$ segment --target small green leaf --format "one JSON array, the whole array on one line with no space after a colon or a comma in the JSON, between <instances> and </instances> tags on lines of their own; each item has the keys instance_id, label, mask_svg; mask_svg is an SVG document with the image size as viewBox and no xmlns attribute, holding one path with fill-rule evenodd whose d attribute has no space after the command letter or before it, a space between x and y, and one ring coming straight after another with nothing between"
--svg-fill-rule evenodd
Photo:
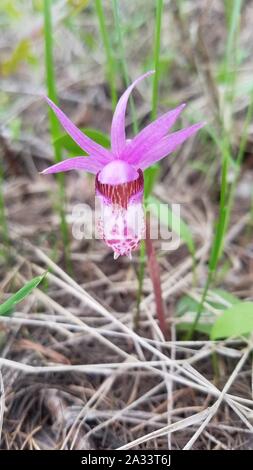
<instances>
[{"instance_id":1,"label":"small green leaf","mask_svg":"<svg viewBox=\"0 0 253 470\"><path fill-rule=\"evenodd\" d=\"M9 126L10 137L13 141L17 141L20 139L22 122L20 118L15 118L10 121Z\"/></svg>"},{"instance_id":2,"label":"small green leaf","mask_svg":"<svg viewBox=\"0 0 253 470\"><path fill-rule=\"evenodd\" d=\"M207 323L198 323L195 329L195 331L205 334L209 336L212 328L212 325ZM182 322L176 325L177 332L178 331L187 331L191 330L192 326L192 323Z\"/></svg>"},{"instance_id":3,"label":"small green leaf","mask_svg":"<svg viewBox=\"0 0 253 470\"><path fill-rule=\"evenodd\" d=\"M9 58L4 61L0 64L0 70L1 72L4 76L8 76L16 71L21 63L26 62L34 63L36 61L35 57L32 52L31 47L32 46L31 42L27 39L22 39L14 49Z\"/></svg>"},{"instance_id":4,"label":"small green leaf","mask_svg":"<svg viewBox=\"0 0 253 470\"><path fill-rule=\"evenodd\" d=\"M187 295L183 295L179 300L176 306L176 314L179 316L181 316L189 312L197 312L199 306L199 302Z\"/></svg>"},{"instance_id":5,"label":"small green leaf","mask_svg":"<svg viewBox=\"0 0 253 470\"><path fill-rule=\"evenodd\" d=\"M178 318L186 314L195 314L198 310L199 306L199 302L194 299L188 295L185 295L181 297L176 306L176 314ZM197 328L196 326L196 331L203 333L209 336L212 326L213 321L213 317L208 313L206 315L206 319L208 323L198 323ZM190 331L192 327L192 322L182 321L176 325L177 331Z\"/></svg>"},{"instance_id":6,"label":"small green leaf","mask_svg":"<svg viewBox=\"0 0 253 470\"><path fill-rule=\"evenodd\" d=\"M160 168L159 164L155 164L149 168L145 170L144 175L144 195L145 199L149 197L147 196L150 196L159 173Z\"/></svg>"},{"instance_id":7,"label":"small green leaf","mask_svg":"<svg viewBox=\"0 0 253 470\"><path fill-rule=\"evenodd\" d=\"M241 302L239 298L238 298L234 295L233 294L222 289L217 289L212 289L212 291L210 291L210 294L213 293L220 297L222 300L223 298L226 303L233 305L237 304ZM224 304L217 299L217 301L215 300L210 300L209 303L215 308L224 310L225 307Z\"/></svg>"},{"instance_id":8,"label":"small green leaf","mask_svg":"<svg viewBox=\"0 0 253 470\"><path fill-rule=\"evenodd\" d=\"M86 8L89 2L89 0L68 0L68 4L69 3L71 7L78 8L78 9L81 8L83 9Z\"/></svg>"},{"instance_id":9,"label":"small green leaf","mask_svg":"<svg viewBox=\"0 0 253 470\"><path fill-rule=\"evenodd\" d=\"M211 339L215 340L221 338L236 337L241 335L245 335L253 331L253 302L240 302L225 310L217 319L213 326L211 333Z\"/></svg>"},{"instance_id":10,"label":"small green leaf","mask_svg":"<svg viewBox=\"0 0 253 470\"><path fill-rule=\"evenodd\" d=\"M45 277L46 273L42 275L34 278L23 286L23 287L14 294L9 297L4 303L0 305L0 315L4 315L8 314L13 307L20 302L26 298L32 291L35 288L40 284Z\"/></svg>"},{"instance_id":11,"label":"small green leaf","mask_svg":"<svg viewBox=\"0 0 253 470\"><path fill-rule=\"evenodd\" d=\"M148 204L150 205L151 212L152 212L159 216L160 221L166 226L167 226L171 229L173 228L178 235L182 238L188 247L191 254L194 255L195 251L195 245L190 228L182 219L181 217L179 218L174 214L169 206L162 203L154 196L149 196L148 200ZM172 228L172 219L174 223Z\"/></svg>"},{"instance_id":12,"label":"small green leaf","mask_svg":"<svg viewBox=\"0 0 253 470\"><path fill-rule=\"evenodd\" d=\"M18 6L16 0L1 0L0 5L0 12L2 17L2 13L8 16L10 20L20 20L20 19L22 15L22 10L21 5Z\"/></svg>"},{"instance_id":13,"label":"small green leaf","mask_svg":"<svg viewBox=\"0 0 253 470\"><path fill-rule=\"evenodd\" d=\"M66 149L72 156L76 156L87 155L72 139L69 135L65 134L57 138L55 142L59 143L60 144L62 148ZM97 143L101 145L106 148L110 148L110 140L107 134L101 132L91 128L82 128L81 131L86 135Z\"/></svg>"}]
</instances>

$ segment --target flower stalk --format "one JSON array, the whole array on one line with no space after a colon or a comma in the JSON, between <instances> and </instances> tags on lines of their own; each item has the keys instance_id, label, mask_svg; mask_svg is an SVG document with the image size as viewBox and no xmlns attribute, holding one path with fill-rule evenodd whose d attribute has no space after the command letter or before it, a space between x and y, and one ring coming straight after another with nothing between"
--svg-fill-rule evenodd
<instances>
[{"instance_id":1,"label":"flower stalk","mask_svg":"<svg viewBox=\"0 0 253 470\"><path fill-rule=\"evenodd\" d=\"M167 327L166 322L164 307L164 303L162 297L161 285L160 268L159 264L157 260L153 243L150 232L150 213L151 212L147 211L146 216L146 239L145 237L146 250L148 261L148 265L150 277L152 282L153 286L156 308L157 316L160 328L165 338L168 339L169 332Z\"/></svg>"}]
</instances>

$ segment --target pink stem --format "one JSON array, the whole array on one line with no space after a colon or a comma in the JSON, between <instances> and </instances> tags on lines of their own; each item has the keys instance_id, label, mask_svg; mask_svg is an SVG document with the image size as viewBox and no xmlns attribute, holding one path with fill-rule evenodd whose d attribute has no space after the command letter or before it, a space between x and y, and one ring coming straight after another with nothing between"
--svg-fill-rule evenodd
<instances>
[{"instance_id":1,"label":"pink stem","mask_svg":"<svg viewBox=\"0 0 253 470\"><path fill-rule=\"evenodd\" d=\"M157 316L159 323L160 328L164 335L167 339L169 334L165 319L164 304L163 302L161 289L160 268L156 256L152 240L150 236L150 214L151 213L147 212L146 219L146 237L145 241L148 260L148 266L151 280L152 280L156 306Z\"/></svg>"}]
</instances>

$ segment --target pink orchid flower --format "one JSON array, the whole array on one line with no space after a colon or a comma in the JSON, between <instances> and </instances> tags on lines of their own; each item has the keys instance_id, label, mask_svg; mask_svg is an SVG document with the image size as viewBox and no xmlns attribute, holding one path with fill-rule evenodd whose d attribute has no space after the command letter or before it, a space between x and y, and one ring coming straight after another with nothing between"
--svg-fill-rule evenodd
<instances>
[{"instance_id":1,"label":"pink orchid flower","mask_svg":"<svg viewBox=\"0 0 253 470\"><path fill-rule=\"evenodd\" d=\"M97 176L95 181L96 195L100 201L102 212L98 225L99 235L113 251L115 260L121 255L131 256L131 252L137 248L145 232L145 220L143 206L143 198L144 182L143 171L172 152L187 139L194 134L202 127L204 123L198 123L176 132L167 134L179 116L185 105L183 104L161 116L142 130L131 140L126 140L125 129L125 118L127 103L132 90L141 80L155 72L149 71L135 80L126 90L119 100L113 116L111 128L111 150L106 149L82 133L56 105L48 97L46 100L58 118L62 126L77 144L89 155L88 157L80 156L66 160L51 166L41 173L48 174L73 170L84 170Z\"/></svg>"}]
</instances>

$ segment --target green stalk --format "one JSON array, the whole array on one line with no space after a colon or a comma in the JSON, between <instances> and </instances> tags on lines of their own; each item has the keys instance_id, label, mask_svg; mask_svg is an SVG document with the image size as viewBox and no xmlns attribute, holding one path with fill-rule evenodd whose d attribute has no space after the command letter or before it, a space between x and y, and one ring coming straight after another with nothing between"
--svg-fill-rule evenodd
<instances>
[{"instance_id":1,"label":"green stalk","mask_svg":"<svg viewBox=\"0 0 253 470\"><path fill-rule=\"evenodd\" d=\"M46 72L47 90L49 98L57 104L58 103L54 70L53 49L53 32L52 27L51 4L52 4L51 0L44 0L44 29L45 51L45 62ZM60 216L62 237L64 248L64 254L66 266L70 269L69 252L69 240L67 222L66 222L64 206L65 206L65 182L64 174L60 173L56 175L58 184L57 207ZM60 130L58 121L55 115L51 109L49 109L50 129L52 143L54 150L55 163L62 161L61 150L61 146L57 139L60 134Z\"/></svg>"},{"instance_id":2,"label":"green stalk","mask_svg":"<svg viewBox=\"0 0 253 470\"><path fill-rule=\"evenodd\" d=\"M250 101L246 116L244 123L242 134L240 141L239 148L237 156L235 160L235 167L236 169L233 181L229 188L226 204L225 218L224 223L224 237L228 228L232 209L237 185L240 173L242 161L246 146L248 138L248 132L249 126L252 120L253 114L253 92L251 92ZM234 7L231 12L230 21L230 27L228 43L227 48L227 63L228 65L230 56L234 58L233 66L235 70L233 73L233 94L232 99L233 99L235 92L236 71L237 63L237 52L236 41L237 33L239 29L240 19L240 13L242 4L242 0L235 0ZM222 253L222 248L221 250L220 256ZM227 74L228 72L228 66L227 67Z\"/></svg>"},{"instance_id":3,"label":"green stalk","mask_svg":"<svg viewBox=\"0 0 253 470\"><path fill-rule=\"evenodd\" d=\"M226 215L225 228L227 229L229 223L234 200L236 188L238 181L239 176L243 157L245 150L247 142L249 125L252 120L253 116L253 92L252 94L250 102L245 120L244 126L238 152L237 157L235 161L236 165L236 170L235 174L234 179L231 185L227 205L227 211Z\"/></svg>"},{"instance_id":4,"label":"green stalk","mask_svg":"<svg viewBox=\"0 0 253 470\"><path fill-rule=\"evenodd\" d=\"M198 324L209 288L215 277L219 261L223 253L224 242L229 222L230 214L232 206L233 198L237 182L237 176L230 188L228 180L229 161L231 157L231 149L227 131L224 126L222 137L222 142L221 146L222 154L221 187L219 210L219 215L214 238L212 244L211 253L208 266L208 276L203 291L200 303L192 326L187 335L187 339L191 339ZM233 4L233 8L229 17L229 26L227 43L225 61L225 69L227 82L226 99L229 102L231 109L233 104L235 94L236 72L232 72L232 81L230 78L230 68L237 64L237 43L236 39L240 20L241 0L236 0ZM243 132L238 155L236 162L239 170L241 162L247 139L246 140L247 133ZM252 112L251 105L248 111L245 124L248 126Z\"/></svg>"},{"instance_id":5,"label":"green stalk","mask_svg":"<svg viewBox=\"0 0 253 470\"><path fill-rule=\"evenodd\" d=\"M160 69L160 54L161 32L161 27L163 7L163 0L157 0L156 9L156 22L155 26L154 51L154 64L155 72L153 80L152 104L152 112L151 116L153 121L157 117L158 97L159 75Z\"/></svg>"},{"instance_id":6,"label":"green stalk","mask_svg":"<svg viewBox=\"0 0 253 470\"><path fill-rule=\"evenodd\" d=\"M203 306L210 286L214 278L217 269L218 263L222 254L227 225L226 224L228 205L227 207L228 195L228 165L229 151L228 144L226 141L226 146L223 150L222 161L221 188L219 208L219 215L214 238L212 244L211 252L208 267L208 275L203 291L201 299L193 324L186 337L187 341L191 339L198 324L201 315L203 310Z\"/></svg>"},{"instance_id":7,"label":"green stalk","mask_svg":"<svg viewBox=\"0 0 253 470\"><path fill-rule=\"evenodd\" d=\"M236 86L237 73L238 61L238 53L237 40L239 32L240 24L240 16L242 4L242 0L234 0L232 5L225 4L226 11L228 20L228 37L226 46L225 61L225 79L227 85L225 91L225 101L230 107L230 114L229 118L231 122L230 124L232 129L232 110L235 96ZM228 14L227 9L230 9Z\"/></svg>"},{"instance_id":8,"label":"green stalk","mask_svg":"<svg viewBox=\"0 0 253 470\"><path fill-rule=\"evenodd\" d=\"M119 10L118 0L112 0L113 14L114 16L115 26L118 42L118 51L120 58L120 62L123 76L126 86L129 86L130 83L125 54L123 39L122 29L120 17ZM133 125L133 130L134 134L138 133L138 125L136 112L133 99L130 95L130 107Z\"/></svg>"},{"instance_id":9,"label":"green stalk","mask_svg":"<svg viewBox=\"0 0 253 470\"><path fill-rule=\"evenodd\" d=\"M101 34L105 50L107 62L107 72L110 85L111 92L112 108L115 109L117 101L117 95L115 79L115 67L113 54L109 36L106 26L104 11L103 6L101 0L95 0L95 6L99 24Z\"/></svg>"},{"instance_id":10,"label":"green stalk","mask_svg":"<svg viewBox=\"0 0 253 470\"><path fill-rule=\"evenodd\" d=\"M203 310L203 307L208 291L212 281L212 274L210 271L208 274L208 277L203 290L200 302L198 306L198 307L194 321L190 328L185 337L185 340L188 341L192 339L194 333L199 321L201 315Z\"/></svg>"}]
</instances>

